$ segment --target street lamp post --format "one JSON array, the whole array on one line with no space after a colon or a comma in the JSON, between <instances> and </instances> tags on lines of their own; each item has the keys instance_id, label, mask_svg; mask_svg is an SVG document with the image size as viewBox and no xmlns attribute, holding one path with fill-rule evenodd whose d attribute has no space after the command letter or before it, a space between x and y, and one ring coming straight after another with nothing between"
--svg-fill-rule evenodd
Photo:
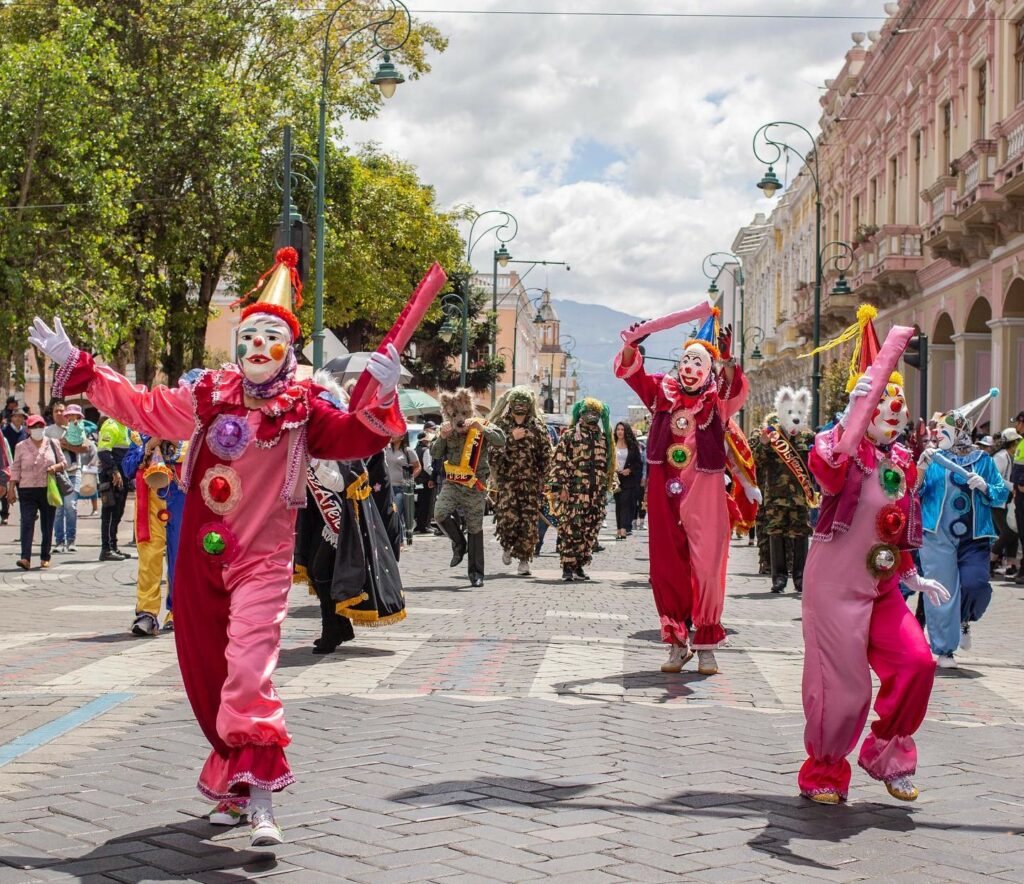
<instances>
[{"instance_id":1,"label":"street lamp post","mask_svg":"<svg viewBox=\"0 0 1024 884\"><path fill-rule=\"evenodd\" d=\"M516 237L518 230L518 221L511 213L500 209L491 209L474 215L467 240L467 263L472 267L471 262L473 250L483 237L493 232L501 247L493 252L492 293L492 310L496 324L497 304L497 282L498 266L506 267L511 258L506 245ZM487 216L501 216L499 220L475 236L475 230L479 221ZM490 347L492 361L497 357L497 328L495 324ZM491 405L495 404L496 379L491 382Z\"/></svg>"},{"instance_id":2,"label":"street lamp post","mask_svg":"<svg viewBox=\"0 0 1024 884\"><path fill-rule=\"evenodd\" d=\"M802 160L812 177L815 190L815 279L813 310L813 347L815 351L820 345L821 292L823 271L821 252L822 209L820 179L816 140L809 130L799 124L787 121L775 121L764 125L755 133L753 141L753 153L758 160L769 165L765 175L757 185L770 200L783 185L774 172L773 164L781 159L784 151L791 151ZM790 126L806 134L812 145L807 154L802 154L784 142L775 140L769 136L769 131L775 126ZM819 354L815 352L812 364L812 424L816 429L819 424L821 367ZM758 136L763 137L765 145L775 151L772 159L766 159L758 153Z\"/></svg>"},{"instance_id":3,"label":"street lamp post","mask_svg":"<svg viewBox=\"0 0 1024 884\"><path fill-rule=\"evenodd\" d=\"M460 293L452 292L445 295L441 298L441 308L446 318L441 330L451 330L450 320L454 316L460 316L461 342L460 379L460 387L465 387L467 374L468 352L468 304L469 294L467 290Z\"/></svg>"},{"instance_id":4,"label":"street lamp post","mask_svg":"<svg viewBox=\"0 0 1024 884\"><path fill-rule=\"evenodd\" d=\"M532 306L536 307L538 311L533 321L535 325L543 324L544 320L539 310L539 304L543 302L543 295L550 297L550 291L536 287L524 288L522 292L538 291L542 293L542 298L533 299L529 299L517 309L513 329L512 368L511 383L513 387L516 385L517 371L518 327L519 318L523 311L527 306Z\"/></svg>"},{"instance_id":5,"label":"street lamp post","mask_svg":"<svg viewBox=\"0 0 1024 884\"><path fill-rule=\"evenodd\" d=\"M744 319L744 291L745 279L742 267L742 259L733 253L724 251L717 251L709 254L703 259L702 268L705 276L712 281L708 291L709 296L717 295L718 291L716 281L722 271L728 272L734 281L732 296L733 300L732 312L734 320L737 324L736 335L740 343L739 363L742 370L744 366L743 331ZM735 302L737 290L739 294L740 308L737 314ZM720 257L727 260L720 262Z\"/></svg>"},{"instance_id":6,"label":"street lamp post","mask_svg":"<svg viewBox=\"0 0 1024 884\"><path fill-rule=\"evenodd\" d=\"M313 357L314 370L323 366L324 315L325 197L327 100L328 80L332 64L356 36L367 31L372 32L372 43L375 50L369 58L383 57L370 82L378 86L384 98L390 98L404 78L391 61L390 54L405 45L411 35L412 23L411 15L403 0L385 0L390 6L390 14L362 25L344 37L332 53L330 42L331 33L338 14L354 1L343 0L327 15L322 50L321 83L319 104L318 155L316 165L316 228ZM382 42L382 33L399 18L400 11L404 13L405 27L401 39L396 42Z\"/></svg>"}]
</instances>

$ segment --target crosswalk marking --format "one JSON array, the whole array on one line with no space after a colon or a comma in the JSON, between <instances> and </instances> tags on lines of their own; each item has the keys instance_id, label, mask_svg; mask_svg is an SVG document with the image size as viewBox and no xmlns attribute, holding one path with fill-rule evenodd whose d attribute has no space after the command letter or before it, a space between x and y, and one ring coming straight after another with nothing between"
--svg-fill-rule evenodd
<instances>
[{"instance_id":1,"label":"crosswalk marking","mask_svg":"<svg viewBox=\"0 0 1024 884\"><path fill-rule=\"evenodd\" d=\"M767 649L744 649L744 653L750 658L783 707L792 707L797 708L801 706L803 659L803 653L774 652Z\"/></svg>"},{"instance_id":2,"label":"crosswalk marking","mask_svg":"<svg viewBox=\"0 0 1024 884\"><path fill-rule=\"evenodd\" d=\"M625 639L581 640L572 636L556 636L550 641L529 691L529 697L540 697L568 702L582 703L600 700L620 699L625 692L623 679Z\"/></svg>"},{"instance_id":3,"label":"crosswalk marking","mask_svg":"<svg viewBox=\"0 0 1024 884\"><path fill-rule=\"evenodd\" d=\"M81 613L92 612L123 612L132 611L135 607L131 604L123 604L119 605L66 605L53 608L52 610L56 612L77 612Z\"/></svg>"},{"instance_id":4,"label":"crosswalk marking","mask_svg":"<svg viewBox=\"0 0 1024 884\"><path fill-rule=\"evenodd\" d=\"M59 688L69 693L105 691L115 689L121 689L148 681L171 667L177 672L177 660L174 642L166 638L144 638L121 652L93 662L45 682L44 688Z\"/></svg>"},{"instance_id":5,"label":"crosswalk marking","mask_svg":"<svg viewBox=\"0 0 1024 884\"><path fill-rule=\"evenodd\" d=\"M335 654L318 658L311 656L310 664L289 678L288 673L295 670L278 670L274 677L283 700L349 694L366 694L381 688L394 671L409 659L427 639L430 635L391 637L365 637L361 633L354 644L342 646Z\"/></svg>"},{"instance_id":6,"label":"crosswalk marking","mask_svg":"<svg viewBox=\"0 0 1024 884\"><path fill-rule=\"evenodd\" d=\"M599 612L561 611L546 611L546 617L553 618L562 618L585 619L625 621L629 619L628 615Z\"/></svg>"}]
</instances>

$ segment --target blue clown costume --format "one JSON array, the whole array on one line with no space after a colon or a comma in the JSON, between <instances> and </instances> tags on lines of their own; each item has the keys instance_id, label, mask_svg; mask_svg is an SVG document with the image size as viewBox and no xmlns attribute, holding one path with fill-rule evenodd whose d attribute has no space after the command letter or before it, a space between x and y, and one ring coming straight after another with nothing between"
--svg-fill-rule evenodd
<instances>
[{"instance_id":1,"label":"blue clown costume","mask_svg":"<svg viewBox=\"0 0 1024 884\"><path fill-rule=\"evenodd\" d=\"M987 394L942 416L938 422L939 449L933 452L919 488L924 534L920 557L923 574L945 586L952 597L942 605L935 605L926 599L924 605L929 642L941 665L948 668L955 666L953 655L960 648L969 649L971 624L981 619L991 599L992 589L989 577L990 550L995 535L991 509L1005 504L1009 491L991 457L971 443L971 433L981 413L998 391L994 389ZM973 489L969 484L976 475L985 481L984 489L977 480Z\"/></svg>"}]
</instances>

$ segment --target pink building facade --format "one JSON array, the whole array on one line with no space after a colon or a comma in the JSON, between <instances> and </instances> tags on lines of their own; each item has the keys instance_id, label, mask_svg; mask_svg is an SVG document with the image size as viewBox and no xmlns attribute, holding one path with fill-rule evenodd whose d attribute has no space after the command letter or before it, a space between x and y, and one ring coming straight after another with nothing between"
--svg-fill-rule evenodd
<instances>
[{"instance_id":1,"label":"pink building facade","mask_svg":"<svg viewBox=\"0 0 1024 884\"><path fill-rule=\"evenodd\" d=\"M1002 429L1024 405L1024 1L905 0L887 5L892 13L878 32L856 35L840 72L826 83L817 145L823 209L823 242L843 241L854 247L851 261L834 261L841 249L826 249L827 272L822 295L822 340L852 321L857 304L868 301L879 307L879 332L893 324L914 325L930 337L931 361L927 408L929 414L975 397L993 385L1003 392L992 408L991 428ZM813 258L813 220L807 236L807 216L813 217L813 190L804 171L773 216L775 257L760 255L761 276L776 285L787 264L801 268L782 284L783 307L775 330L781 336L765 352L781 352L784 341L811 341ZM763 317L778 291L751 290L748 272L747 307ZM842 268L854 294L833 296L831 290ZM918 412L920 375L907 370L908 391ZM784 379L769 357L760 371ZM806 360L792 370L806 376Z\"/></svg>"}]
</instances>

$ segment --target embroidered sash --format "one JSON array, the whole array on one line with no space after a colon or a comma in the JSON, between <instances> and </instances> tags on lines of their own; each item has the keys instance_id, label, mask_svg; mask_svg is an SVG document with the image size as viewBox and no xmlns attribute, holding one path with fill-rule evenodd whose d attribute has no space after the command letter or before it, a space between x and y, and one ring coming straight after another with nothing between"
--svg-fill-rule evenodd
<instances>
[{"instance_id":1,"label":"embroidered sash","mask_svg":"<svg viewBox=\"0 0 1024 884\"><path fill-rule=\"evenodd\" d=\"M484 439L480 427L472 426L467 432L461 455L460 462L456 464L446 461L444 465L446 480L451 481L458 485L479 491L484 491L487 487L476 477L476 470L483 452Z\"/></svg>"},{"instance_id":2,"label":"embroidered sash","mask_svg":"<svg viewBox=\"0 0 1024 884\"><path fill-rule=\"evenodd\" d=\"M820 507L820 496L814 489L810 477L804 464L790 442L777 427L769 425L766 429L770 443L773 449L799 483L804 493L808 505L813 508Z\"/></svg>"}]
</instances>

